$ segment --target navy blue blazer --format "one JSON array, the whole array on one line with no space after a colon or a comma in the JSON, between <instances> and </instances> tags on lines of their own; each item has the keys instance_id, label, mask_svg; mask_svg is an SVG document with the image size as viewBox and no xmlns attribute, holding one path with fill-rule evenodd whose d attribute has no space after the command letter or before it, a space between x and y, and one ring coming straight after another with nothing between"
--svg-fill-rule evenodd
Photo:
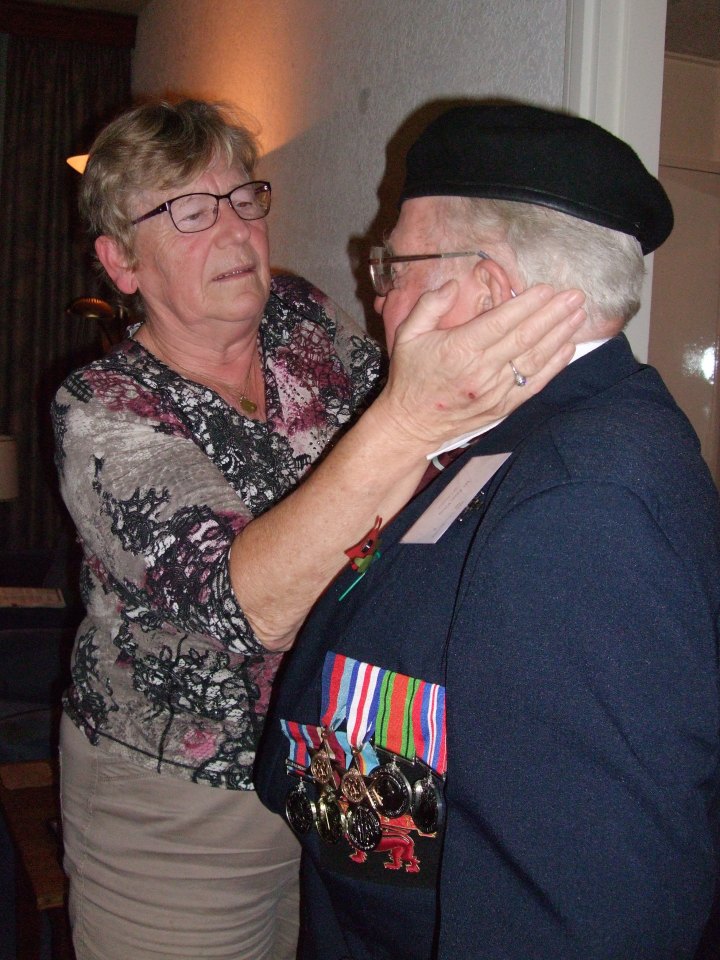
<instances>
[{"instance_id":1,"label":"navy blue blazer","mask_svg":"<svg viewBox=\"0 0 720 960\"><path fill-rule=\"evenodd\" d=\"M445 960L684 960L693 956L710 909L717 871L715 810L719 783L718 635L720 628L720 509L716 490L700 455L696 436L653 369L636 363L622 334L571 365L539 394L473 445L382 531L381 556L348 594L339 599L358 575L348 570L331 585L319 601L283 670L259 755L255 782L262 802L280 814L294 779L285 771L289 745L279 719L315 724L320 720L322 665L329 650L446 687L448 760L444 826L435 838L414 836L418 870L371 851L361 863L346 842L322 843L314 829L303 837L303 927L300 957L316 960L424 960L433 956ZM471 457L512 452L477 500L435 544L403 545L399 539Z\"/></svg>"}]
</instances>

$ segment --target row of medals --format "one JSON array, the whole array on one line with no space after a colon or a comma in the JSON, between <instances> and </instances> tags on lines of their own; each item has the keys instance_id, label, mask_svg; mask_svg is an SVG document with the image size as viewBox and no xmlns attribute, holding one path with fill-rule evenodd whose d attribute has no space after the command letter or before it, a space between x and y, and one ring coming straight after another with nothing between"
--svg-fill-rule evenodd
<instances>
[{"instance_id":1,"label":"row of medals","mask_svg":"<svg viewBox=\"0 0 720 960\"><path fill-rule=\"evenodd\" d=\"M289 824L298 835L305 835L314 825L323 842L335 844L343 837L353 846L362 851L371 851L377 846L382 836L381 818L394 819L410 813L415 826L422 834L433 835L441 825L443 813L443 798L437 782L430 769L412 785L399 766L393 755L384 750L392 759L375 768L367 777L360 772L355 757L346 771L337 764L327 743L323 743L313 756L309 767L305 768L288 759L288 771L300 775L301 779L290 791L286 799L286 814ZM312 782L318 787L318 800L313 800L305 789L304 781Z\"/></svg>"}]
</instances>

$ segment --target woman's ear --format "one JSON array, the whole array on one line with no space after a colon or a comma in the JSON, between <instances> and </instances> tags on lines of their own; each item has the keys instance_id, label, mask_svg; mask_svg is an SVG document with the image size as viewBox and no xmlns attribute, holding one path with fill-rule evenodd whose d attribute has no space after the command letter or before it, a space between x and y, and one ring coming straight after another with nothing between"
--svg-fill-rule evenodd
<instances>
[{"instance_id":1,"label":"woman's ear","mask_svg":"<svg viewBox=\"0 0 720 960\"><path fill-rule=\"evenodd\" d=\"M105 235L101 235L95 241L95 252L104 269L119 291L125 294L132 294L136 292L138 287L134 269L129 266L126 255L115 240Z\"/></svg>"},{"instance_id":2,"label":"woman's ear","mask_svg":"<svg viewBox=\"0 0 720 960\"><path fill-rule=\"evenodd\" d=\"M485 288L484 309L490 309L500 305L510 299L515 295L510 279L506 271L495 259L479 259L474 268L476 282Z\"/></svg>"}]
</instances>

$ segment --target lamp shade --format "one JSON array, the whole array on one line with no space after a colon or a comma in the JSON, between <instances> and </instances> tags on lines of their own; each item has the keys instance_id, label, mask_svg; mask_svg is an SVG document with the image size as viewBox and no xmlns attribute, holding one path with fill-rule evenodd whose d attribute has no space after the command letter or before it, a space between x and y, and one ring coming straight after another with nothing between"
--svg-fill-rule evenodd
<instances>
[{"instance_id":1,"label":"lamp shade","mask_svg":"<svg viewBox=\"0 0 720 960\"><path fill-rule=\"evenodd\" d=\"M11 500L17 498L19 492L18 485L17 446L14 436L0 435L0 500Z\"/></svg>"},{"instance_id":2,"label":"lamp shade","mask_svg":"<svg viewBox=\"0 0 720 960\"><path fill-rule=\"evenodd\" d=\"M77 172L81 174L84 173L88 158L88 154L84 155L77 155L66 158L66 162Z\"/></svg>"}]
</instances>

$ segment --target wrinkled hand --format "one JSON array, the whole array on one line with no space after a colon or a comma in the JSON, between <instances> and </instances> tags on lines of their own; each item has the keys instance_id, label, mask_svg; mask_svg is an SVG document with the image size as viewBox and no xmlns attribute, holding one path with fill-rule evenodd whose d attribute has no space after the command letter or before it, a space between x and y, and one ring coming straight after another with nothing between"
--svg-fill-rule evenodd
<instances>
[{"instance_id":1,"label":"wrinkled hand","mask_svg":"<svg viewBox=\"0 0 720 960\"><path fill-rule=\"evenodd\" d=\"M427 291L395 333L388 382L379 399L399 436L426 444L428 452L445 441L480 428L507 415L540 390L569 363L575 350L570 340L585 320L583 293L574 289L556 294L548 285L531 287L513 299L458 326L443 330L442 320L455 304L459 288L453 279L434 291ZM526 386L516 385L510 362L526 377Z\"/></svg>"}]
</instances>

